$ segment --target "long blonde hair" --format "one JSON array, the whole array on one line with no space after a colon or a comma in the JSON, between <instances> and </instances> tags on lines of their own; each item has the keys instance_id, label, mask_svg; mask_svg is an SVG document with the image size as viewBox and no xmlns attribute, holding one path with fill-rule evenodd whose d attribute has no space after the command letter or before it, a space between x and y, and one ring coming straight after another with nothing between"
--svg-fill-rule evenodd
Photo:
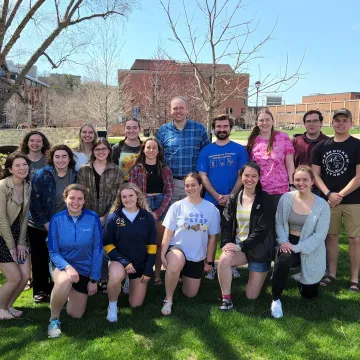
<instances>
[{"instance_id":1,"label":"long blonde hair","mask_svg":"<svg viewBox=\"0 0 360 360\"><path fill-rule=\"evenodd\" d=\"M78 146L73 149L78 152L82 152L84 151L84 147L83 142L81 138L81 134L84 127L90 127L94 132L94 140L92 141L92 145L93 147L98 137L97 134L95 127L91 123L87 123L83 125L80 128L78 138L79 136L79 142Z\"/></svg>"},{"instance_id":2,"label":"long blonde hair","mask_svg":"<svg viewBox=\"0 0 360 360\"><path fill-rule=\"evenodd\" d=\"M121 192L126 189L132 190L136 193L137 197L137 204L138 208L143 209L149 211L148 203L147 202L146 197L140 189L139 187L132 183L126 183L121 185L117 193L116 198L111 208L110 212L114 212L118 210L123 208L124 206L121 200Z\"/></svg>"}]
</instances>

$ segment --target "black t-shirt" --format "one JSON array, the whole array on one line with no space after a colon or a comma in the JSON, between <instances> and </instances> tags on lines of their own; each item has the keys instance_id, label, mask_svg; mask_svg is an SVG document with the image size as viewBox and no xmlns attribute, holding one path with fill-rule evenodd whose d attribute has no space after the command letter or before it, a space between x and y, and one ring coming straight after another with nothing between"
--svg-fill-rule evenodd
<instances>
[{"instance_id":1,"label":"black t-shirt","mask_svg":"<svg viewBox=\"0 0 360 360\"><path fill-rule=\"evenodd\" d=\"M331 192L339 192L356 176L356 166L360 164L360 140L350 136L348 139L342 142L335 142L332 138L322 141L315 147L311 162L313 164L321 167L321 175L322 179ZM348 195L342 200L341 204L360 204L360 187Z\"/></svg>"},{"instance_id":2,"label":"black t-shirt","mask_svg":"<svg viewBox=\"0 0 360 360\"><path fill-rule=\"evenodd\" d=\"M146 164L145 166L148 173L147 177L146 192L149 194L162 193L165 191L163 190L164 186L162 176L157 174L157 165L150 165Z\"/></svg>"}]
</instances>

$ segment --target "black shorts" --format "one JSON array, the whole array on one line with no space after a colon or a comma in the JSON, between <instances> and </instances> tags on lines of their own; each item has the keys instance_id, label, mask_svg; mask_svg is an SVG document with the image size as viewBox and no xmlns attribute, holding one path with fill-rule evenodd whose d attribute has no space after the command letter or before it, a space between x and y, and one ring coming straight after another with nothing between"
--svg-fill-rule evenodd
<instances>
[{"instance_id":1,"label":"black shorts","mask_svg":"<svg viewBox=\"0 0 360 360\"><path fill-rule=\"evenodd\" d=\"M204 260L197 262L187 260L185 255L181 249L175 246L172 246L172 247L168 249L167 253L173 249L175 248L176 249L180 250L183 254L185 258L185 264L181 272L181 275L194 279L200 279L203 277L205 260Z\"/></svg>"},{"instance_id":2,"label":"black shorts","mask_svg":"<svg viewBox=\"0 0 360 360\"><path fill-rule=\"evenodd\" d=\"M138 268L134 266L134 267L136 271L135 273L131 273L127 274L130 280L136 279L142 277L144 272L144 268Z\"/></svg>"},{"instance_id":3,"label":"black shorts","mask_svg":"<svg viewBox=\"0 0 360 360\"><path fill-rule=\"evenodd\" d=\"M88 284L90 280L90 277L84 276L80 274L79 275L79 282L75 283L72 283L72 288L78 292L81 293L88 295ZM50 270L51 278L53 279L52 275L52 271L56 268L55 265L50 262Z\"/></svg>"}]
</instances>

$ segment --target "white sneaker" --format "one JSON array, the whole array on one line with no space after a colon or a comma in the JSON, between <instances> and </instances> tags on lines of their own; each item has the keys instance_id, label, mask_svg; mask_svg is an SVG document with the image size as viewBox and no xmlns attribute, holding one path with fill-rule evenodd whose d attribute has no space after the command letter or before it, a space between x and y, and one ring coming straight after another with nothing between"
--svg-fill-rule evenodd
<instances>
[{"instance_id":1,"label":"white sneaker","mask_svg":"<svg viewBox=\"0 0 360 360\"><path fill-rule=\"evenodd\" d=\"M281 318L283 315L282 305L280 299L279 299L275 301L272 301L271 308L271 313L272 317L277 318Z\"/></svg>"},{"instance_id":2,"label":"white sneaker","mask_svg":"<svg viewBox=\"0 0 360 360\"><path fill-rule=\"evenodd\" d=\"M172 301L166 300L163 301L163 306L161 310L161 313L164 315L170 315L172 310Z\"/></svg>"},{"instance_id":3,"label":"white sneaker","mask_svg":"<svg viewBox=\"0 0 360 360\"><path fill-rule=\"evenodd\" d=\"M297 273L291 276L291 278L295 280L296 282L300 282L300 278L301 274L300 272L298 273Z\"/></svg>"},{"instance_id":4,"label":"white sneaker","mask_svg":"<svg viewBox=\"0 0 360 360\"><path fill-rule=\"evenodd\" d=\"M126 279L122 289L124 294L128 295L129 293L130 284L129 282L129 278L130 277L126 276Z\"/></svg>"},{"instance_id":5,"label":"white sneaker","mask_svg":"<svg viewBox=\"0 0 360 360\"><path fill-rule=\"evenodd\" d=\"M216 275L216 267L214 266L205 276L206 279L210 280L214 280Z\"/></svg>"},{"instance_id":6,"label":"white sneaker","mask_svg":"<svg viewBox=\"0 0 360 360\"><path fill-rule=\"evenodd\" d=\"M241 276L240 272L239 271L236 267L232 267L232 275L233 279L240 278Z\"/></svg>"},{"instance_id":7,"label":"white sneaker","mask_svg":"<svg viewBox=\"0 0 360 360\"><path fill-rule=\"evenodd\" d=\"M118 317L117 312L118 314L118 310L117 306L115 307L110 307L109 305L106 319L110 322L116 322L118 321Z\"/></svg>"}]
</instances>

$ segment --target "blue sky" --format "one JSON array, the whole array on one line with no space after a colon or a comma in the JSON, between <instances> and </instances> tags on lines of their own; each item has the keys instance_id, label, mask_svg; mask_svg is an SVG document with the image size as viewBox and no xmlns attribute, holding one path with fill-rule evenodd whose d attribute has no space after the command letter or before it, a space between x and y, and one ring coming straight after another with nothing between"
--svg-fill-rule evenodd
<instances>
[{"instance_id":1,"label":"blue sky","mask_svg":"<svg viewBox=\"0 0 360 360\"><path fill-rule=\"evenodd\" d=\"M272 40L266 44L259 55L264 58L254 60L249 69L252 84L258 79L258 70L260 66L262 75L270 73L275 75L285 64L288 55L291 70L296 68L305 50L306 54L302 67L300 71L307 74L304 79L297 83L294 87L283 94L283 99L288 103L301 102L301 96L313 93L326 93L356 91L360 91L360 78L359 63L360 51L358 43L360 36L360 1L356 0L281 0L249 0L247 6L239 14L239 21L247 20L254 16L260 21L257 31L247 43L254 44L265 37L277 21ZM136 58L151 58L160 39L174 59L184 61L184 55L174 43L167 39L172 37L165 13L157 0L143 0L140 7L131 14L124 27L119 24L120 39L124 44L120 61L124 68L130 67ZM172 0L174 14L179 16L180 33L186 29L182 25L182 0ZM81 68L64 66L57 71L84 75ZM189 14L194 10L195 0L185 0ZM203 31L203 24L200 17L196 17L195 23L201 34ZM42 60L39 64L40 70L47 70L46 64ZM207 63L209 51L202 55L201 60Z\"/></svg>"}]
</instances>

